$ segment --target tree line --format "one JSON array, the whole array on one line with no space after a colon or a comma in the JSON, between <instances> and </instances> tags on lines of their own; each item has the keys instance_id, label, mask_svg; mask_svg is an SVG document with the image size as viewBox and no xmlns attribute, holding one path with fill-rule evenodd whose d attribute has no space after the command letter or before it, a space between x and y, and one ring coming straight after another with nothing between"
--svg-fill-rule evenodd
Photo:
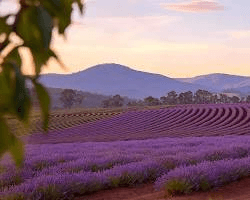
<instances>
[{"instance_id":1,"label":"tree line","mask_svg":"<svg viewBox=\"0 0 250 200\"><path fill-rule=\"evenodd\" d=\"M140 100L136 102L129 102L128 106L129 105L145 105L149 106L156 105L166 105L187 104L208 104L229 103L235 103L246 102L250 102L250 94L246 97L242 97L234 96L231 97L225 94L221 93L217 93L215 94L208 91L199 89L194 94L190 91L184 92L177 94L176 91L171 91L165 96L159 97L161 98L156 98L151 96L144 98L144 101Z\"/></svg>"},{"instance_id":2,"label":"tree line","mask_svg":"<svg viewBox=\"0 0 250 200\"><path fill-rule=\"evenodd\" d=\"M117 94L106 99L102 101L101 107L106 108L120 107L127 106L149 106L166 105L189 104L210 104L227 103L231 103L250 102L250 95L243 97L239 98L238 96L233 96L231 97L225 94L221 93L217 93L215 94L208 91L199 89L194 93L190 91L184 92L179 93L178 95L176 91L171 91L167 93L167 95L158 98L151 96L146 97L142 100L131 100L126 104L123 97ZM70 108L73 106L77 106L81 105L85 97L81 91L70 89L65 89L61 92L59 100L61 104L62 103L64 108ZM34 91L30 90L33 97L34 95Z\"/></svg>"},{"instance_id":3,"label":"tree line","mask_svg":"<svg viewBox=\"0 0 250 200\"><path fill-rule=\"evenodd\" d=\"M199 89L194 93L190 91L185 92L181 92L178 95L176 91L172 91L168 92L166 96L163 96L159 98L156 98L152 96L149 96L143 99L144 100L131 101L127 103L127 106L147 106L166 105L187 104L208 104L229 103L233 103L250 102L250 94L246 97L242 97L234 96L231 97L225 94L221 93L217 93L215 94L208 91ZM103 107L120 107L124 106L123 102L123 98L120 95L116 95L104 101L103 102Z\"/></svg>"}]
</instances>

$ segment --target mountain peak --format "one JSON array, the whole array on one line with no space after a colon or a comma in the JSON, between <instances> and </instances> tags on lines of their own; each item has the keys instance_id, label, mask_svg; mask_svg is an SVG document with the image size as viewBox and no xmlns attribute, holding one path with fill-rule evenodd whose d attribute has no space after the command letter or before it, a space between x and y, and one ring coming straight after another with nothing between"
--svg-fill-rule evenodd
<instances>
[{"instance_id":1,"label":"mountain peak","mask_svg":"<svg viewBox=\"0 0 250 200\"><path fill-rule=\"evenodd\" d=\"M44 75L41 78L41 82L45 84L45 86L49 87L64 88L68 88L91 92L108 95L112 95L119 94L122 96L127 96L131 98L144 98L150 96L159 97L165 95L169 92L173 90L177 92L188 91L188 90L195 91L201 87L188 83L183 83L174 79L158 74L149 73L135 70L123 65L112 63L106 63L104 64L99 64L87 69L76 73L63 76L53 77L48 76ZM203 87L204 89L207 87Z\"/></svg>"},{"instance_id":2,"label":"mountain peak","mask_svg":"<svg viewBox=\"0 0 250 200\"><path fill-rule=\"evenodd\" d=\"M99 64L89 68L84 71L89 70L117 70L115 71L120 70L124 70L128 71L129 70L134 70L126 66L120 64L112 63L105 63L103 64Z\"/></svg>"}]
</instances>

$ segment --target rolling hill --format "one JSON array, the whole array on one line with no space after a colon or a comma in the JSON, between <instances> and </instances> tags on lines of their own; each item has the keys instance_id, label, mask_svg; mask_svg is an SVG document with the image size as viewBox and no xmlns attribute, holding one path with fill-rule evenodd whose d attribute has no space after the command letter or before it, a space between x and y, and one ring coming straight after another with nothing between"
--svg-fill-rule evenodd
<instances>
[{"instance_id":1,"label":"rolling hill","mask_svg":"<svg viewBox=\"0 0 250 200\"><path fill-rule=\"evenodd\" d=\"M177 92L182 92L190 90L190 91L194 92L199 89L205 89L211 91L209 87L205 86L201 86L196 84L183 82L172 78L167 77L162 75L138 71L137 71L125 66L111 63L112 64L100 64L79 72L65 75L57 74L45 74L41 76L39 81L47 87L58 88L69 88L93 93L97 93L105 95L112 95L119 94L122 96L126 96L130 98L141 99L150 96L158 97L165 95L169 92L173 90Z\"/></svg>"},{"instance_id":2,"label":"rolling hill","mask_svg":"<svg viewBox=\"0 0 250 200\"><path fill-rule=\"evenodd\" d=\"M232 75L220 73L212 73L214 74L203 75L190 78L178 78L175 80L181 81L187 83L198 84L204 86L209 86L215 90L224 91L230 91L241 94L246 95L246 94L250 94L250 77L248 76L244 76Z\"/></svg>"}]
</instances>

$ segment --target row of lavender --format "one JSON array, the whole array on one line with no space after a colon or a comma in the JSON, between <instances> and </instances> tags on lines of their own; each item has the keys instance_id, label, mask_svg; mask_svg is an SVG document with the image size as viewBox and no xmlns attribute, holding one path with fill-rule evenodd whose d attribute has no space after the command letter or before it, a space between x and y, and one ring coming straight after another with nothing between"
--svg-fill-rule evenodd
<instances>
[{"instance_id":1,"label":"row of lavender","mask_svg":"<svg viewBox=\"0 0 250 200\"><path fill-rule=\"evenodd\" d=\"M7 199L37 199L73 199L75 196L87 194L98 190L115 187L139 184L151 181L156 181L156 188L166 187L172 191L187 192L207 188L215 187L228 182L250 174L250 136L228 136L226 137L204 137L182 138L166 138L135 141L128 141L93 143L85 143L30 145L26 145L26 158L22 169L16 170L8 155L0 162L0 198Z\"/></svg>"},{"instance_id":2,"label":"row of lavender","mask_svg":"<svg viewBox=\"0 0 250 200\"><path fill-rule=\"evenodd\" d=\"M150 110L129 112L113 117L109 119L105 119L90 123L59 131L51 131L47 137L42 134L35 134L26 139L29 144L50 143L72 142L101 141L107 141L139 139L166 137L201 136L234 135L248 135L250 131L250 104L212 104L210 105L198 105L178 106L173 108L169 108L154 110Z\"/></svg>"}]
</instances>

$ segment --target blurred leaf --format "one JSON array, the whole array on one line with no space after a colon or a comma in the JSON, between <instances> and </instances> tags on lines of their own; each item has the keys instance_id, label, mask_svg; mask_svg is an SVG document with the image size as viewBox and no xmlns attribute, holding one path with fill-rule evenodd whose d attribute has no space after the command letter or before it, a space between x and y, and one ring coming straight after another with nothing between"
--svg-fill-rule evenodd
<instances>
[{"instance_id":1,"label":"blurred leaf","mask_svg":"<svg viewBox=\"0 0 250 200\"><path fill-rule=\"evenodd\" d=\"M0 73L0 109L1 111L5 110L6 112L6 106L7 108L10 101L11 97L11 88L9 87L10 83L8 83L8 81L5 76L4 71Z\"/></svg>"},{"instance_id":2,"label":"blurred leaf","mask_svg":"<svg viewBox=\"0 0 250 200\"><path fill-rule=\"evenodd\" d=\"M0 51L2 51L7 45L8 47L9 42L7 36L6 39L2 42L0 44Z\"/></svg>"},{"instance_id":3,"label":"blurred leaf","mask_svg":"<svg viewBox=\"0 0 250 200\"><path fill-rule=\"evenodd\" d=\"M76 0L77 3L80 11L81 13L82 15L83 13L84 6L81 2L81 0Z\"/></svg>"},{"instance_id":4,"label":"blurred leaf","mask_svg":"<svg viewBox=\"0 0 250 200\"><path fill-rule=\"evenodd\" d=\"M45 0L41 2L44 7L53 18L58 20L58 30L59 34L64 34L65 30L71 23L71 14L73 10L72 8L72 4L75 2L76 2L78 6L81 13L82 15L84 7L80 0Z\"/></svg>"},{"instance_id":5,"label":"blurred leaf","mask_svg":"<svg viewBox=\"0 0 250 200\"><path fill-rule=\"evenodd\" d=\"M31 101L28 89L25 86L25 78L21 73L20 69L15 63L11 63L12 66L15 73L15 86L14 93L12 101L13 104L15 109L15 113L19 119L23 121L26 126L30 125L29 124L29 120L28 119L31 107Z\"/></svg>"},{"instance_id":6,"label":"blurred leaf","mask_svg":"<svg viewBox=\"0 0 250 200\"><path fill-rule=\"evenodd\" d=\"M34 80L33 79L33 83L35 87L41 108L43 119L43 128L47 134L48 131L49 115L50 102L50 98L47 91L46 90L40 83L38 83Z\"/></svg>"},{"instance_id":7,"label":"blurred leaf","mask_svg":"<svg viewBox=\"0 0 250 200\"><path fill-rule=\"evenodd\" d=\"M49 54L50 56L55 58L63 70L64 69L66 71L68 71L67 67L65 66L61 60L56 54L55 52L50 49L49 52Z\"/></svg>"},{"instance_id":8,"label":"blurred leaf","mask_svg":"<svg viewBox=\"0 0 250 200\"><path fill-rule=\"evenodd\" d=\"M11 137L10 131L3 117L1 115L0 118L0 131L1 129L0 134L0 159L6 151L10 148L11 139L10 135Z\"/></svg>"},{"instance_id":9,"label":"blurred leaf","mask_svg":"<svg viewBox=\"0 0 250 200\"><path fill-rule=\"evenodd\" d=\"M60 15L59 12L60 14L60 10L62 10L61 0L43 0L45 1L41 1L41 3L43 6L52 17L56 17Z\"/></svg>"},{"instance_id":10,"label":"blurred leaf","mask_svg":"<svg viewBox=\"0 0 250 200\"><path fill-rule=\"evenodd\" d=\"M72 6L73 0L63 0L61 1L62 11L58 17L59 22L58 26L59 26L58 28L59 34L64 34L65 29L71 24L71 13L73 9Z\"/></svg>"},{"instance_id":11,"label":"blurred leaf","mask_svg":"<svg viewBox=\"0 0 250 200\"><path fill-rule=\"evenodd\" d=\"M33 58L35 66L35 70L37 77L40 74L42 66L45 65L46 65L47 62L52 55L50 51L51 51L50 49L47 51L41 51L43 50L37 51L33 49L31 49L31 51Z\"/></svg>"},{"instance_id":12,"label":"blurred leaf","mask_svg":"<svg viewBox=\"0 0 250 200\"><path fill-rule=\"evenodd\" d=\"M16 163L17 166L20 166L23 160L24 150L22 142L16 136L11 133L7 124L2 116L0 116L0 131L1 129L0 136L0 159L3 155L3 154L7 152L8 150L12 154L13 158Z\"/></svg>"},{"instance_id":13,"label":"blurred leaf","mask_svg":"<svg viewBox=\"0 0 250 200\"><path fill-rule=\"evenodd\" d=\"M12 62L16 64L17 66L21 66L22 62L20 55L18 51L18 47L17 47L13 49L8 55L5 59L6 62Z\"/></svg>"},{"instance_id":14,"label":"blurred leaf","mask_svg":"<svg viewBox=\"0 0 250 200\"><path fill-rule=\"evenodd\" d=\"M59 33L64 34L66 28L71 24L72 4L76 2L79 8L81 13L83 13L83 6L80 0L23 0L19 1L21 8L16 15L8 15L0 18L0 35L4 36L2 41L0 44L0 52L7 47L9 43L9 35L13 30L23 41L23 46L28 47L31 51L35 65L36 76L31 78L36 88L44 120L44 130L48 131L50 100L48 93L42 85L35 82L40 73L42 66L46 64L50 57L54 57L63 68L65 68L63 64L56 54L50 48L51 39L52 35L53 23L57 23ZM14 114L19 119L28 125L29 119L28 121L31 105L31 101L29 92L25 85L26 76L22 75L21 68L22 61L17 46L4 59L0 66L2 71L0 73L0 157L7 151L10 151L17 165L20 165L23 160L23 144L16 136L9 131L9 128L4 120L3 114ZM10 16L14 16L15 18L14 24L11 26L6 23Z\"/></svg>"},{"instance_id":15,"label":"blurred leaf","mask_svg":"<svg viewBox=\"0 0 250 200\"><path fill-rule=\"evenodd\" d=\"M31 51L33 58L35 66L35 68L36 76L38 77L40 73L43 66L44 65L46 65L48 61L51 57L55 58L62 68L67 71L68 70L61 60L60 59L55 53L53 50L49 49L48 51L37 51L31 50Z\"/></svg>"},{"instance_id":16,"label":"blurred leaf","mask_svg":"<svg viewBox=\"0 0 250 200\"><path fill-rule=\"evenodd\" d=\"M14 72L12 64L9 62L4 62L2 66L3 66L2 75L3 75L5 79L5 83L7 87L8 87L10 91L13 91L14 89L14 75L13 77Z\"/></svg>"},{"instance_id":17,"label":"blurred leaf","mask_svg":"<svg viewBox=\"0 0 250 200\"><path fill-rule=\"evenodd\" d=\"M11 26L9 26L6 22L6 21L9 17L11 15L6 15L8 16L0 17L0 35L2 33L6 33L8 35L11 31Z\"/></svg>"},{"instance_id":18,"label":"blurred leaf","mask_svg":"<svg viewBox=\"0 0 250 200\"><path fill-rule=\"evenodd\" d=\"M37 50L37 51L41 49L48 49L50 44L52 32L53 25L52 24L52 19L48 12L41 6L29 6L31 7L23 8L21 9L18 15L15 26L16 26L16 31L19 36L24 40L24 45Z\"/></svg>"},{"instance_id":19,"label":"blurred leaf","mask_svg":"<svg viewBox=\"0 0 250 200\"><path fill-rule=\"evenodd\" d=\"M37 19L38 24L40 29L42 33L43 41L43 46L45 49L49 49L52 33L53 24L52 22L52 18L49 14L43 7L39 6L37 9L38 14Z\"/></svg>"},{"instance_id":20,"label":"blurred leaf","mask_svg":"<svg viewBox=\"0 0 250 200\"><path fill-rule=\"evenodd\" d=\"M21 166L22 162L23 162L24 154L24 146L21 140L17 138L17 137L13 135L12 139L12 143L9 149L10 153L11 153L14 160L17 166Z\"/></svg>"}]
</instances>

